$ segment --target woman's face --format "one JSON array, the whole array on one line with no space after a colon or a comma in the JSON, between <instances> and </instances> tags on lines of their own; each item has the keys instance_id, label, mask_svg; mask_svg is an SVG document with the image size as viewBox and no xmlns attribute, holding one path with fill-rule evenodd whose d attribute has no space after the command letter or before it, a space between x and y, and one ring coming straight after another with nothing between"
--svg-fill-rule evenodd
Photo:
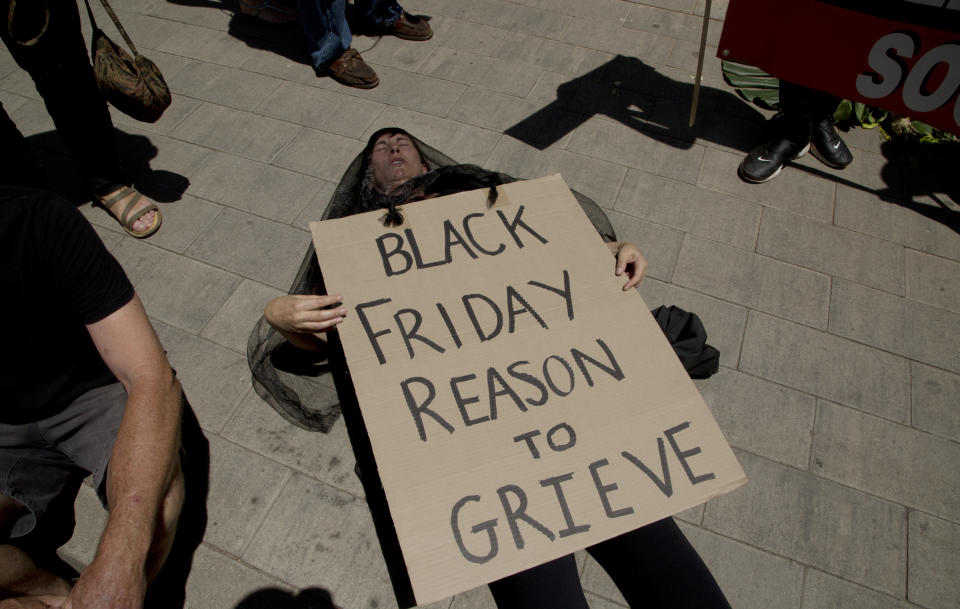
<instances>
[{"instance_id":1,"label":"woman's face","mask_svg":"<svg viewBox=\"0 0 960 609\"><path fill-rule=\"evenodd\" d=\"M421 160L419 152L409 137L401 132L396 134L385 134L378 138L374 144L371 155L371 166L373 171L374 185L378 191L388 194L400 185L412 178L427 172L427 168Z\"/></svg>"}]
</instances>

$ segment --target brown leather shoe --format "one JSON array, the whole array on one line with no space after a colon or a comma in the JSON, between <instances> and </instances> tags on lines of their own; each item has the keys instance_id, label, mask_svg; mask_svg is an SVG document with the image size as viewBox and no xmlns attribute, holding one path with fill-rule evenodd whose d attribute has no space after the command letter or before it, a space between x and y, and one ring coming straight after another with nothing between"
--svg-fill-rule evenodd
<instances>
[{"instance_id":1,"label":"brown leather shoe","mask_svg":"<svg viewBox=\"0 0 960 609\"><path fill-rule=\"evenodd\" d=\"M351 47L346 50L342 55L329 66L328 73L336 81L348 86L364 89L374 88L378 85L379 79L374 70L363 60L358 51Z\"/></svg>"},{"instance_id":2,"label":"brown leather shoe","mask_svg":"<svg viewBox=\"0 0 960 609\"><path fill-rule=\"evenodd\" d=\"M404 10L401 16L394 24L385 28L384 33L392 35L405 40L420 41L424 41L432 38L433 34L432 30L427 19L407 13Z\"/></svg>"}]
</instances>

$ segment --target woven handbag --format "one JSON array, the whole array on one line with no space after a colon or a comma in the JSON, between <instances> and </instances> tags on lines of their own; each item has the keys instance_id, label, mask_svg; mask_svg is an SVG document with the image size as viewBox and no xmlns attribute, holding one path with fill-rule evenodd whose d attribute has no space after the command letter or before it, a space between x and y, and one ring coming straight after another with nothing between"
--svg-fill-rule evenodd
<instances>
[{"instance_id":1,"label":"woven handbag","mask_svg":"<svg viewBox=\"0 0 960 609\"><path fill-rule=\"evenodd\" d=\"M101 91L108 102L122 112L140 121L152 123L157 121L171 102L170 91L160 71L154 63L139 53L111 7L106 0L100 0L104 8L114 22L118 30L133 53L133 57L107 37L97 25L90 7L89 0L85 0L92 30L91 55L95 77Z\"/></svg>"}]
</instances>

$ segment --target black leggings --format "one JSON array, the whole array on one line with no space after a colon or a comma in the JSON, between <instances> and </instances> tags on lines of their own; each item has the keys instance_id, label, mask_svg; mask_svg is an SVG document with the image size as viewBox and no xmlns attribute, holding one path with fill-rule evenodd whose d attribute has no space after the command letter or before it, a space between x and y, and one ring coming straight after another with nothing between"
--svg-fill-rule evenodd
<instances>
[{"instance_id":1,"label":"black leggings","mask_svg":"<svg viewBox=\"0 0 960 609\"><path fill-rule=\"evenodd\" d=\"M731 609L729 604L706 566L671 517L587 548L588 552L610 576L632 609ZM499 609L588 609L580 582L574 557L568 555L555 560L488 584Z\"/></svg>"},{"instance_id":2,"label":"black leggings","mask_svg":"<svg viewBox=\"0 0 960 609\"><path fill-rule=\"evenodd\" d=\"M106 103L97 86L82 35L78 9L75 0L49 0L42 2L23 0L16 2L15 18L12 24L6 19L13 0L0 0L0 36L17 64L30 74L64 143L95 194L102 196L129 182L120 168L113 126ZM0 166L0 183L36 186L37 163L23 137L0 106L0 146L3 150Z\"/></svg>"}]
</instances>

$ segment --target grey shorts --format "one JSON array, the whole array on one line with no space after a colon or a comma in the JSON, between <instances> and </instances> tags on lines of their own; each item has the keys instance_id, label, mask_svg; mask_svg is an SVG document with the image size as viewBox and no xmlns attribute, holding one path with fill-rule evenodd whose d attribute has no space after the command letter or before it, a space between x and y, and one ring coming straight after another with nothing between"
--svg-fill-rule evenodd
<instances>
[{"instance_id":1,"label":"grey shorts","mask_svg":"<svg viewBox=\"0 0 960 609\"><path fill-rule=\"evenodd\" d=\"M54 516L52 506L67 508L72 521L72 505L81 481L92 473L95 488L100 488L112 453L114 441L125 409L127 394L120 382L94 389L80 396L61 413L37 422L20 425L0 424L0 492L18 501L29 510L6 527L7 535L0 534L0 539L20 537L29 533L48 516Z\"/></svg>"}]
</instances>

